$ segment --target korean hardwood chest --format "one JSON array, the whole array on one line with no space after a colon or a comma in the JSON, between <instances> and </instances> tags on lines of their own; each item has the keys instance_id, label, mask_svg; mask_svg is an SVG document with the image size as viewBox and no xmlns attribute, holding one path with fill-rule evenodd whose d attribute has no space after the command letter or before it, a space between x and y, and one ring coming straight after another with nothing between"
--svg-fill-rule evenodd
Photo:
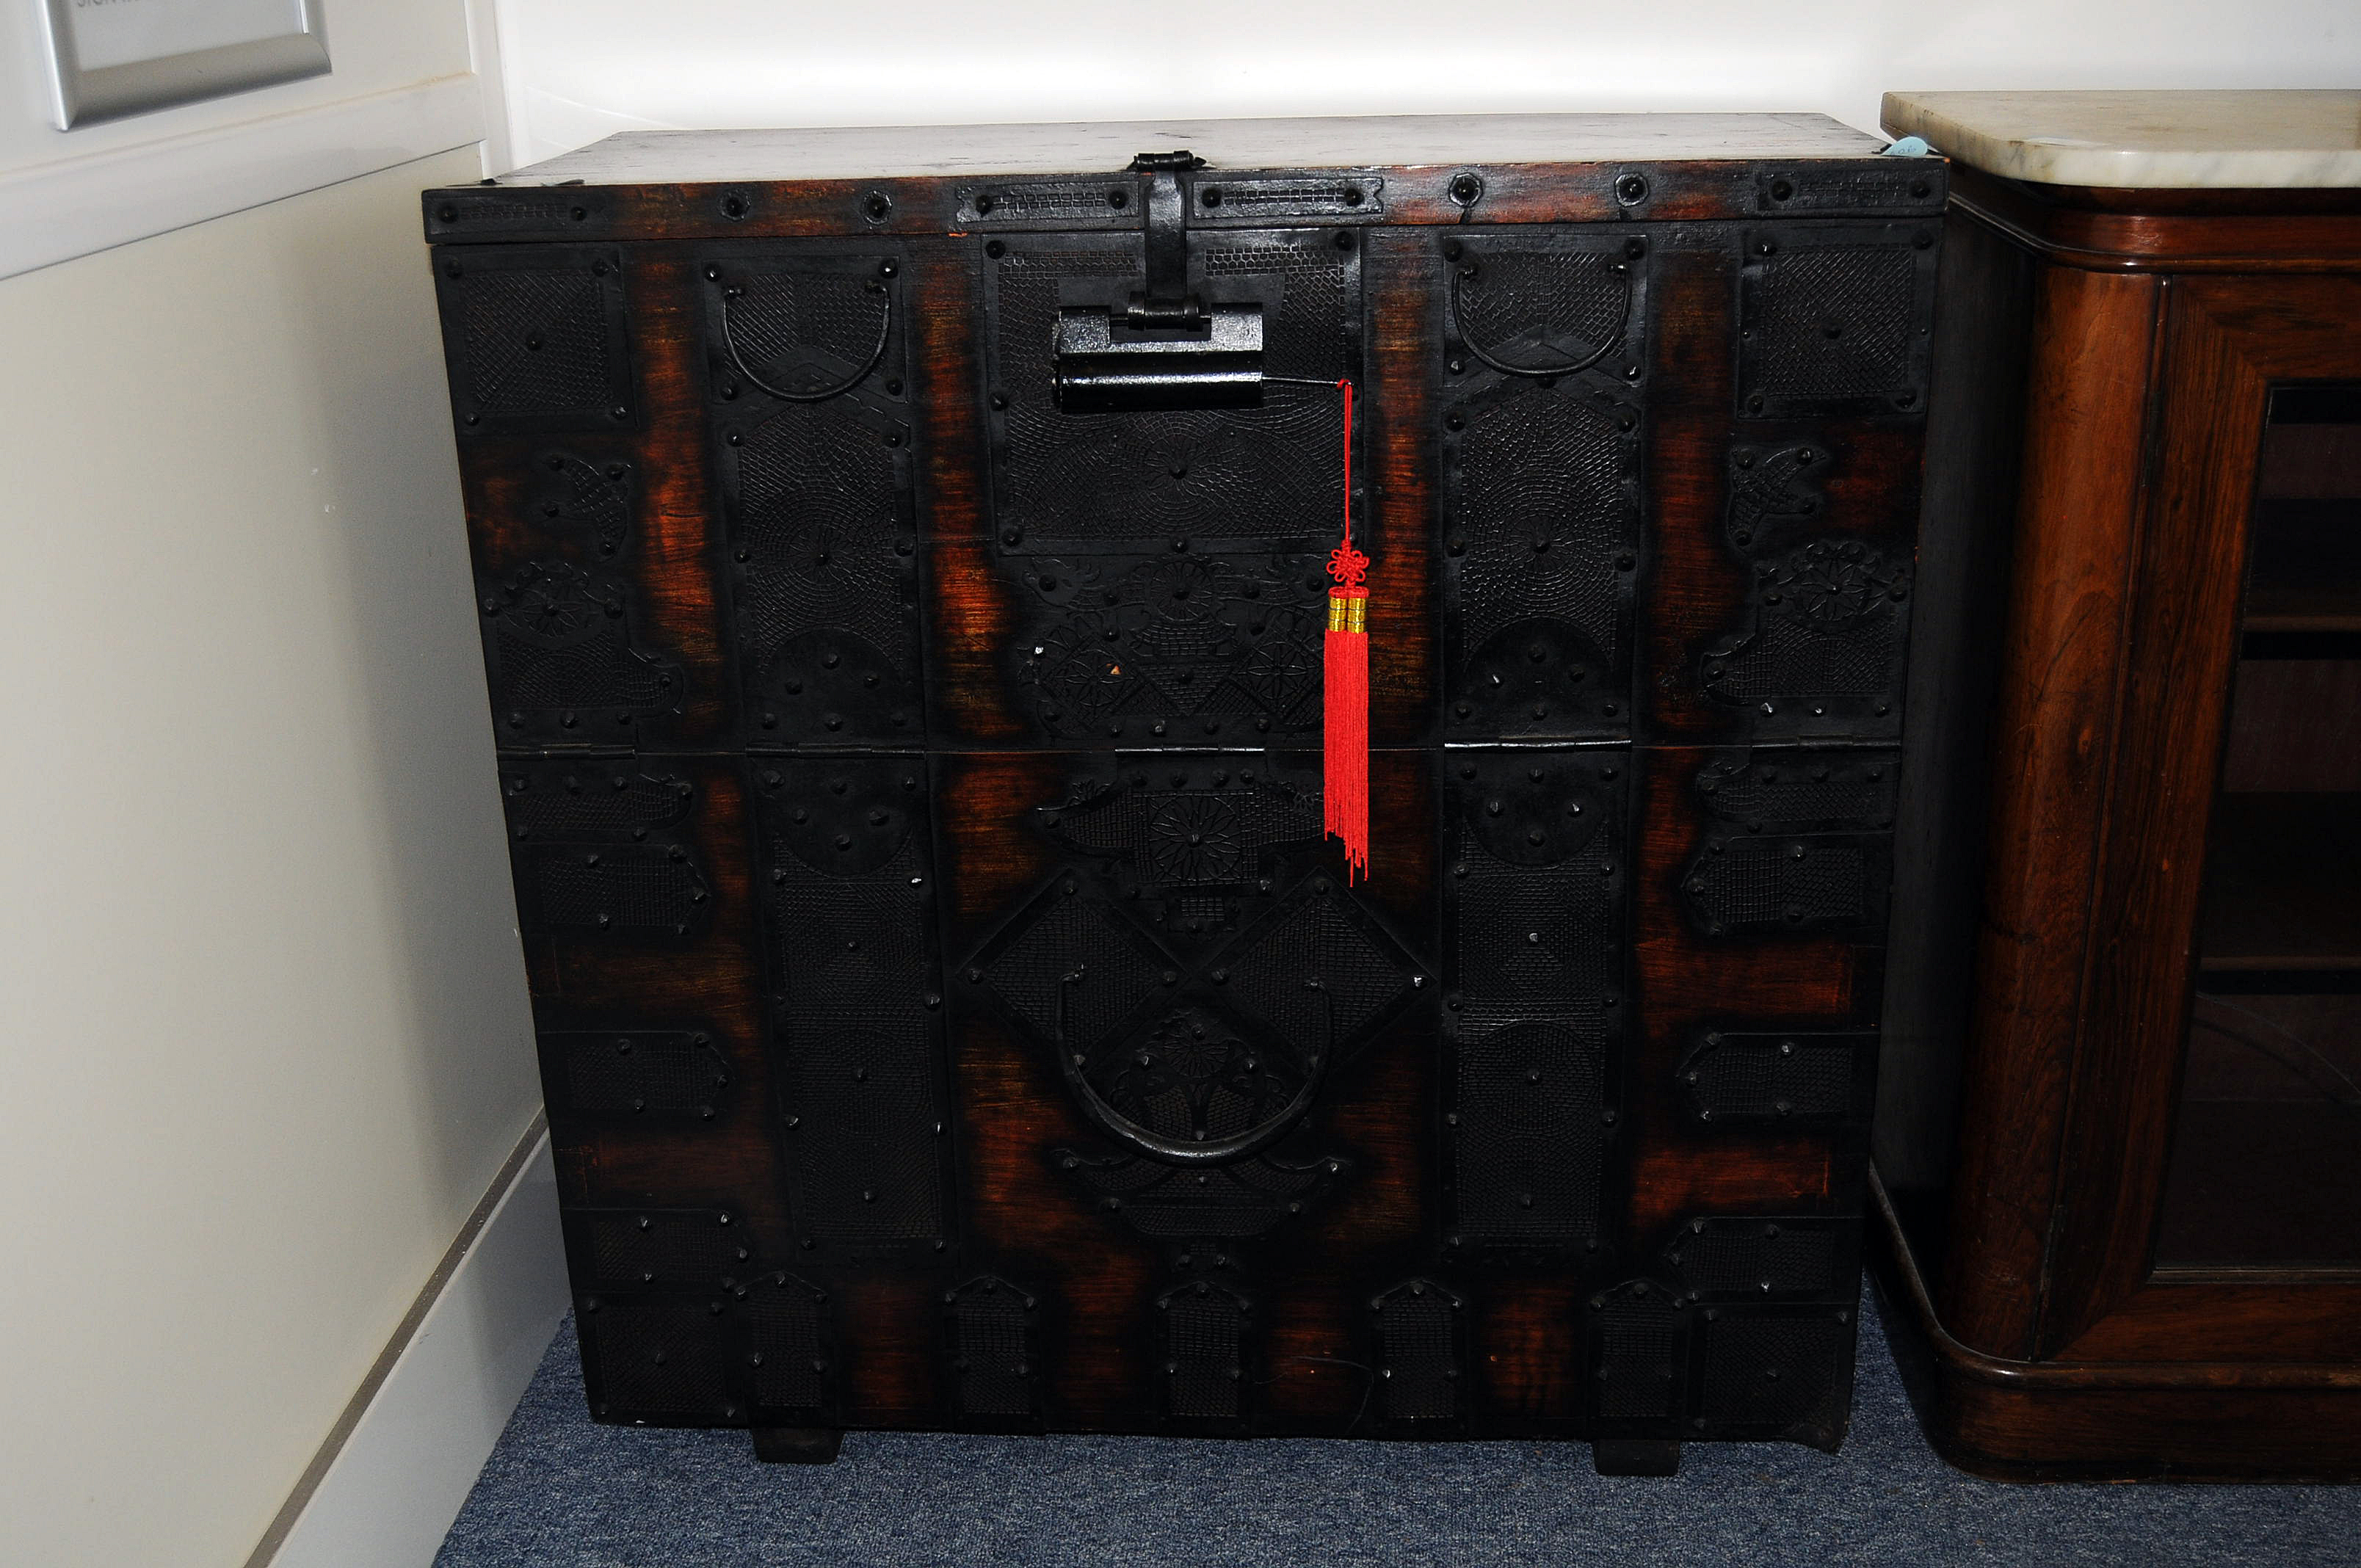
<instances>
[{"instance_id":1,"label":"korean hardwood chest","mask_svg":"<svg viewBox=\"0 0 2361 1568\"><path fill-rule=\"evenodd\" d=\"M1834 1448L1849 1412L1867 1112L1873 1091L1942 168L1812 115L1324 120L627 136L482 186L427 192L492 708L591 1403L606 1420L754 1427L759 1449L824 1453L843 1428L1583 1439L1609 1469L1667 1467L1683 1440L1786 1438ZM1370 865L1357 881L1323 829L1323 636L1348 460L1368 591Z\"/></svg>"}]
</instances>

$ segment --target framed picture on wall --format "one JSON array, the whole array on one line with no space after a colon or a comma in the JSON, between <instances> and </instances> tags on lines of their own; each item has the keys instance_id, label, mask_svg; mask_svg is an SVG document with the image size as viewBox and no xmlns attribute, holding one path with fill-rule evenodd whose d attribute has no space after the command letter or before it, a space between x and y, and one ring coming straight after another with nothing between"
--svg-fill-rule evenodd
<instances>
[{"instance_id":1,"label":"framed picture on wall","mask_svg":"<svg viewBox=\"0 0 2361 1568\"><path fill-rule=\"evenodd\" d=\"M46 0L45 10L53 71L56 123L62 129L328 72L331 68L318 0Z\"/></svg>"}]
</instances>

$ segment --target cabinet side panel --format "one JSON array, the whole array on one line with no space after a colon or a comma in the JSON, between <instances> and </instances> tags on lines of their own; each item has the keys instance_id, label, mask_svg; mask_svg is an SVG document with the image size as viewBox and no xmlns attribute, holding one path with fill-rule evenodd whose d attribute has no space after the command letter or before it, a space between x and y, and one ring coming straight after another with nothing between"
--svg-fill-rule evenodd
<instances>
[{"instance_id":1,"label":"cabinet side panel","mask_svg":"<svg viewBox=\"0 0 2361 1568\"><path fill-rule=\"evenodd\" d=\"M1983 844L1992 708L2021 452L2034 265L2032 256L1982 222L1957 212L1948 220L1939 289L1918 556L1919 594L1913 631L1895 860L1887 1017L1873 1146L1876 1162L1922 1256L1938 1255L1939 1198L1949 1178Z\"/></svg>"}]
</instances>

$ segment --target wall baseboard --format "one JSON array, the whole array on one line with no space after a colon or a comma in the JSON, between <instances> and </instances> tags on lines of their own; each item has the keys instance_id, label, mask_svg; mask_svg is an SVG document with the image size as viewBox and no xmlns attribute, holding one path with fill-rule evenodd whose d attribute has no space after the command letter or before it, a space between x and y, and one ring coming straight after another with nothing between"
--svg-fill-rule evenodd
<instances>
[{"instance_id":1,"label":"wall baseboard","mask_svg":"<svg viewBox=\"0 0 2361 1568\"><path fill-rule=\"evenodd\" d=\"M247 1568L428 1568L570 1305L546 1121L536 1117L247 1564Z\"/></svg>"}]
</instances>

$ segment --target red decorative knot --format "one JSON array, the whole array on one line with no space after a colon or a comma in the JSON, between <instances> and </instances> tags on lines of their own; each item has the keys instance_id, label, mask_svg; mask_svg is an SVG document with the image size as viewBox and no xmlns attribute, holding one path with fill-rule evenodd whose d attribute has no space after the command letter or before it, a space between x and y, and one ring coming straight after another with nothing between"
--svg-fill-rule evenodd
<instances>
[{"instance_id":1,"label":"red decorative knot","mask_svg":"<svg viewBox=\"0 0 2361 1568\"><path fill-rule=\"evenodd\" d=\"M1328 559L1328 572L1340 587L1357 587L1363 584L1368 569L1369 558L1346 542L1333 551Z\"/></svg>"}]
</instances>

